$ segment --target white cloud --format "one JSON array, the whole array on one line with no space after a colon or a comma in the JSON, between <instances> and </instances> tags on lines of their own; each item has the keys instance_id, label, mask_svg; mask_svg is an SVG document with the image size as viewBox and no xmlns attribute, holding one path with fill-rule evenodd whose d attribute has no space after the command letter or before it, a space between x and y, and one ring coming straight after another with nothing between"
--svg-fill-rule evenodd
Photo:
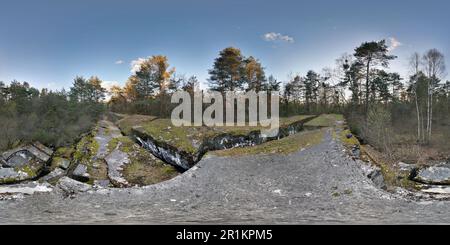
<instances>
[{"instance_id":1,"label":"white cloud","mask_svg":"<svg viewBox=\"0 0 450 245\"><path fill-rule=\"evenodd\" d=\"M402 44L399 40L394 37L390 37L389 40L389 51L392 51L398 48L398 47L403 46L403 42Z\"/></svg>"},{"instance_id":2,"label":"white cloud","mask_svg":"<svg viewBox=\"0 0 450 245\"><path fill-rule=\"evenodd\" d=\"M110 101L111 97L111 94L109 92L113 86L117 86L121 87L120 86L119 82L115 81L102 81L102 87L106 89L107 91L107 93L106 93L104 101Z\"/></svg>"},{"instance_id":3,"label":"white cloud","mask_svg":"<svg viewBox=\"0 0 450 245\"><path fill-rule=\"evenodd\" d=\"M134 74L139 71L140 71L141 65L148 59L144 58L138 58L138 59L131 61L131 73Z\"/></svg>"},{"instance_id":4,"label":"white cloud","mask_svg":"<svg viewBox=\"0 0 450 245\"><path fill-rule=\"evenodd\" d=\"M278 41L290 43L294 43L294 38L287 35L284 35L280 33L270 32L265 34L264 33L263 38L264 40L270 42L274 42Z\"/></svg>"},{"instance_id":5,"label":"white cloud","mask_svg":"<svg viewBox=\"0 0 450 245\"><path fill-rule=\"evenodd\" d=\"M125 63L124 62L123 60L122 60L118 60L114 63L118 65Z\"/></svg>"},{"instance_id":6,"label":"white cloud","mask_svg":"<svg viewBox=\"0 0 450 245\"><path fill-rule=\"evenodd\" d=\"M108 91L114 86L120 86L119 82L115 81L102 81L102 87L108 90Z\"/></svg>"}]
</instances>

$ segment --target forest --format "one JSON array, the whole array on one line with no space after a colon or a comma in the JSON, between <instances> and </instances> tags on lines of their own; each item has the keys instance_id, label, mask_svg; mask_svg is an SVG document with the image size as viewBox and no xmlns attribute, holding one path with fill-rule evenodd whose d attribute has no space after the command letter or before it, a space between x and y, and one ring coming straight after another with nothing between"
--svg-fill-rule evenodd
<instances>
[{"instance_id":1,"label":"forest","mask_svg":"<svg viewBox=\"0 0 450 245\"><path fill-rule=\"evenodd\" d=\"M280 95L280 116L305 115L328 113L344 114L350 129L362 141L370 144L392 159L405 159L417 162L435 158L448 158L450 150L450 81L445 81L446 71L444 55L438 50L431 49L421 54L415 53L406 59L410 65L409 77L403 77L389 69L390 61L399 58L391 54L385 40L362 43L352 54L345 54L337 58L335 67L328 67L318 71L311 70L304 74L290 74L288 81L281 81L265 73L265 68L258 59L252 56L245 56L240 49L233 47L226 48L221 51L209 70L208 89L221 92L232 91L278 91ZM72 144L84 133L89 131L104 111L109 111L127 114L141 114L162 117L169 117L172 109L177 105L169 103L171 94L181 89L192 93L200 88L200 83L194 75L188 76L177 73L175 68L170 66L168 57L161 55L155 55L141 62L139 68L129 78L124 87L115 86L107 91L102 86L102 81L96 77L88 78L76 77L69 91L49 91L45 89L39 91L25 82L21 83L14 81L7 85L0 83L0 149L7 149L24 142L36 140L53 147ZM111 99L104 99L107 93Z\"/></svg>"},{"instance_id":2,"label":"forest","mask_svg":"<svg viewBox=\"0 0 450 245\"><path fill-rule=\"evenodd\" d=\"M392 159L405 159L416 162L429 159L449 157L450 147L447 141L450 137L450 82L442 79L446 77L445 57L439 50L431 49L421 54L415 53L405 59L409 64L409 77L401 77L398 73L389 71L391 61L399 58L391 54L385 40L362 43L352 54L346 54L336 59L336 67L327 67L320 71L309 70L304 76L299 74L291 75L288 81L280 82L273 75L266 76L264 67L259 60L251 56L246 58L238 48L230 47L222 50L209 71L208 88L215 91L279 91L281 97L280 116L289 116L303 114L337 113L344 114L351 129L361 141L372 145ZM193 91L199 88L199 83L195 76L188 77L177 75L174 68L169 68L168 58L164 56L154 56L142 63L140 70L130 77L124 88L116 87L112 90L112 98L108 105L112 111L124 113L152 114L162 117L170 115L171 106L168 102L171 93L178 89Z\"/></svg>"},{"instance_id":3,"label":"forest","mask_svg":"<svg viewBox=\"0 0 450 245\"><path fill-rule=\"evenodd\" d=\"M21 144L33 141L38 141L54 148L72 144L76 142L81 136L81 135L90 131L106 108L102 101L105 95L106 90L101 87L101 81L98 77L93 77L87 80L81 76L74 79L73 87L68 91L50 91L46 89L38 90L32 87L26 82L21 83L16 81L12 82L8 85L0 81L0 150L5 150L13 148Z\"/></svg>"}]
</instances>

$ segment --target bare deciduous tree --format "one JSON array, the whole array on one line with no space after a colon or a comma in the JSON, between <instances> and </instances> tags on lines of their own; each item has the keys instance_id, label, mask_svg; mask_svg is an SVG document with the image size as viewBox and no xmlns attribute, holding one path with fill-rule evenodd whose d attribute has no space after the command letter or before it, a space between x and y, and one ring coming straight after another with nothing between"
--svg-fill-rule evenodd
<instances>
[{"instance_id":1,"label":"bare deciduous tree","mask_svg":"<svg viewBox=\"0 0 450 245\"><path fill-rule=\"evenodd\" d=\"M446 67L445 66L445 60L444 56L441 52L436 49L431 49L423 56L422 60L425 72L429 79L428 80L427 115L427 142L431 139L432 132L433 104L433 96L437 87L438 87L441 78L444 76Z\"/></svg>"}]
</instances>

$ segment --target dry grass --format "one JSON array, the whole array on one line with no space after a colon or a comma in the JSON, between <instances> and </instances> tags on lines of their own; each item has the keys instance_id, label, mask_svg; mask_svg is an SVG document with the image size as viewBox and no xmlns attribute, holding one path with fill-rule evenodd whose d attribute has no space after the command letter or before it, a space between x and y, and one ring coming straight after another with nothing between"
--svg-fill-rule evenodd
<instances>
[{"instance_id":1,"label":"dry grass","mask_svg":"<svg viewBox=\"0 0 450 245\"><path fill-rule=\"evenodd\" d=\"M124 117L118 121L117 120L117 124L124 134L129 135L133 126L144 124L156 119L157 118L153 116L139 115L121 115Z\"/></svg>"},{"instance_id":2,"label":"dry grass","mask_svg":"<svg viewBox=\"0 0 450 245\"><path fill-rule=\"evenodd\" d=\"M178 173L175 168L162 162L161 160L153 156L152 154L136 144L129 137L120 137L111 142L111 148L115 148L120 142L119 150L128 154L131 162L125 166L122 172L124 177L130 184L134 185L143 186L155 184L172 178L178 175Z\"/></svg>"},{"instance_id":3,"label":"dry grass","mask_svg":"<svg viewBox=\"0 0 450 245\"><path fill-rule=\"evenodd\" d=\"M320 116L310 121L305 124L306 127L331 127L335 125L337 121L344 121L344 119L343 115L339 114L323 114L325 115L320 115Z\"/></svg>"}]
</instances>

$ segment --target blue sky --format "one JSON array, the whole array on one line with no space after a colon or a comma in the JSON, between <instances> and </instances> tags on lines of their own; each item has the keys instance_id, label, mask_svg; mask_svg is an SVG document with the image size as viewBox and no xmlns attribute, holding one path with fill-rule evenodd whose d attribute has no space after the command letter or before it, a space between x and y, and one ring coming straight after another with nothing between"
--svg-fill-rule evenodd
<instances>
[{"instance_id":1,"label":"blue sky","mask_svg":"<svg viewBox=\"0 0 450 245\"><path fill-rule=\"evenodd\" d=\"M245 56L254 55L264 64L267 74L272 74L284 82L290 72L304 74L309 68L319 71L324 67L334 65L335 59L345 52L351 53L361 42L394 38L399 45L392 52L400 58L392 64L392 68L403 75L407 74L407 58L415 51L423 52L430 48L437 48L445 54L450 65L450 2L446 0L410 1L393 0L363 1L349 0L331 1L319 0L311 1L201 0L183 1L167 0L163 1L123 0L66 0L2 0L0 7L0 81L8 82L12 80L27 81L38 88L47 87L54 89L69 88L75 75L89 76L97 74L102 80L123 84L130 75L132 61L142 57L161 54L168 56L171 65L176 67L178 73L197 76L202 81L206 80L214 59L222 48L233 46L240 48Z\"/></svg>"}]
</instances>

